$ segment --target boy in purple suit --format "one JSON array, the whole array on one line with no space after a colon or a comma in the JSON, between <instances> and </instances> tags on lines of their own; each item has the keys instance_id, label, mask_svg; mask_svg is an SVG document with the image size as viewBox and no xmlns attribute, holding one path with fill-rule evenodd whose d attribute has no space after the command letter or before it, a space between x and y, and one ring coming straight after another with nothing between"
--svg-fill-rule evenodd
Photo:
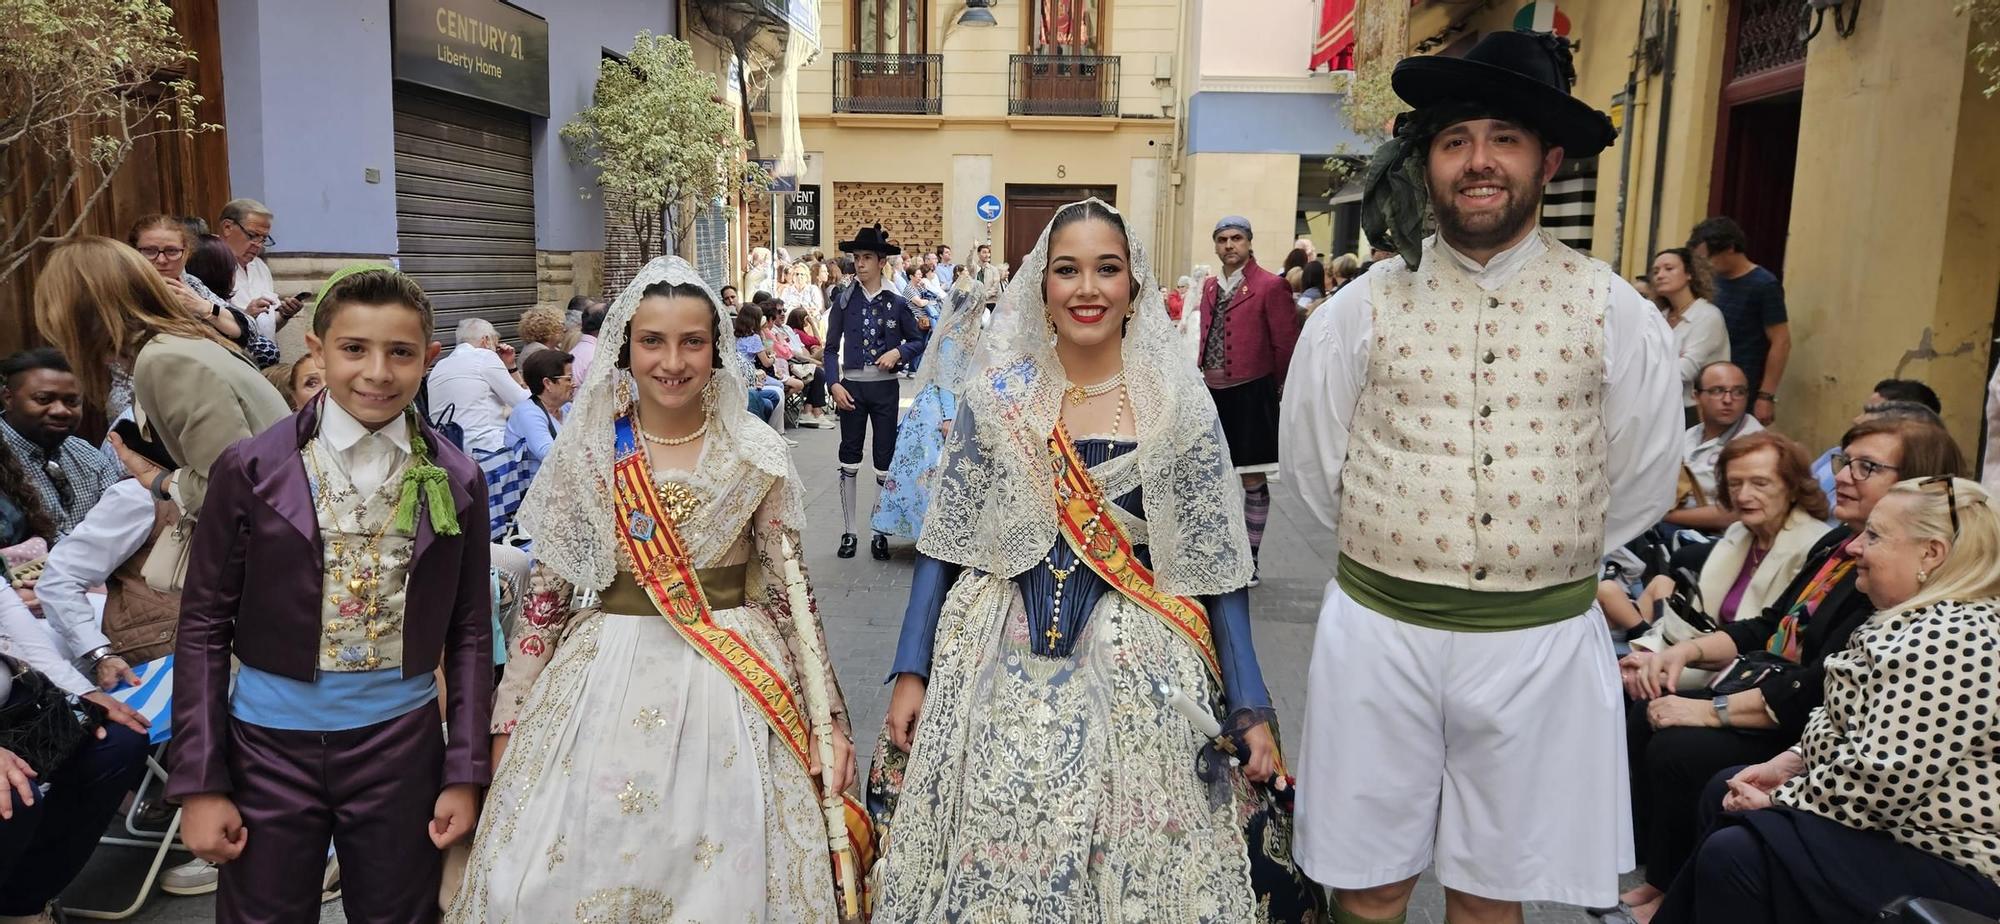
<instances>
[{"instance_id":1,"label":"boy in purple suit","mask_svg":"<svg viewBox=\"0 0 2000 924\"><path fill-rule=\"evenodd\" d=\"M485 483L479 468L420 419L411 406L424 374L434 312L415 281L391 269L349 268L327 283L307 346L325 364L325 395L283 422L226 450L212 467L209 491L193 539L177 639L169 795L185 805L183 837L197 856L221 865L217 920L230 923L315 921L328 841L339 854L349 921L418 922L435 920L443 849L465 836L475 823L479 789L490 780L488 729L492 689L489 548L481 530L460 527L486 523ZM440 732L435 673L443 668L448 736ZM232 654L242 664L231 694Z\"/></svg>"}]
</instances>

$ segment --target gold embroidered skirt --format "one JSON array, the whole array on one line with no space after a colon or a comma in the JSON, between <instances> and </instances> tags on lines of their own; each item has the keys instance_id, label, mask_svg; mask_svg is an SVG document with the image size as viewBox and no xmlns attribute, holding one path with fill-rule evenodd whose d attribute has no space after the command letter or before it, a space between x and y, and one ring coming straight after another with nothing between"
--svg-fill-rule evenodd
<instances>
[{"instance_id":1,"label":"gold embroidered skirt","mask_svg":"<svg viewBox=\"0 0 2000 924\"><path fill-rule=\"evenodd\" d=\"M704 921L835 922L824 830L813 787L753 704L656 614L590 616L561 644L531 693L494 779L462 888L445 921L535 924L563 921L593 922ZM783 640L762 610L743 607L716 612L717 623L738 631L772 663L784 664Z\"/></svg>"}]
</instances>

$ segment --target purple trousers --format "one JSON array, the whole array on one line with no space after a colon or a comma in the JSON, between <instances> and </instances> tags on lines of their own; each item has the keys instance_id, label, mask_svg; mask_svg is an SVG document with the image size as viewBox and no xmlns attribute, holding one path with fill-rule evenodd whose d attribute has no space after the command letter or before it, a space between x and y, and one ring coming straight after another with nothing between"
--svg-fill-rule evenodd
<instances>
[{"instance_id":1,"label":"purple trousers","mask_svg":"<svg viewBox=\"0 0 2000 924\"><path fill-rule=\"evenodd\" d=\"M276 730L231 720L229 765L234 801L249 835L241 857L221 867L216 911L218 924L292 924L318 921L321 887L329 840L339 855L346 920L371 924L427 924L437 919L442 856L429 839L428 829L441 788L444 744L440 717L434 701L392 720L356 729L333 732Z\"/></svg>"}]
</instances>

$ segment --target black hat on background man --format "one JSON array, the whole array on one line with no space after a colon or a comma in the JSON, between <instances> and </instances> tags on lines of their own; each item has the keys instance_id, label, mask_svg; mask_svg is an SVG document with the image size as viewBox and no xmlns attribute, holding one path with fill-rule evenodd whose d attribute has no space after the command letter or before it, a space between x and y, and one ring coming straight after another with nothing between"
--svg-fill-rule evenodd
<instances>
[{"instance_id":1,"label":"black hat on background man","mask_svg":"<svg viewBox=\"0 0 2000 924\"><path fill-rule=\"evenodd\" d=\"M884 257L900 255L902 251L900 247L892 242L880 223L876 223L872 226L861 228L856 234L854 239L840 242L838 246L841 251L849 253L864 252L872 252Z\"/></svg>"}]
</instances>

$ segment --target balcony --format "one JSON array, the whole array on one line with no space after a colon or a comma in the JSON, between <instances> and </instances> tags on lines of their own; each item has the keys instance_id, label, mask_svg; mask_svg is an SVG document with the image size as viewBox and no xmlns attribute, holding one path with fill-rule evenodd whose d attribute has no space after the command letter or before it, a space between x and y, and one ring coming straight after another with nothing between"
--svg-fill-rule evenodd
<instances>
[{"instance_id":1,"label":"balcony","mask_svg":"<svg viewBox=\"0 0 2000 924\"><path fill-rule=\"evenodd\" d=\"M834 57L834 112L841 113L934 115L941 114L942 54L902 54L836 53Z\"/></svg>"},{"instance_id":2,"label":"balcony","mask_svg":"<svg viewBox=\"0 0 2000 924\"><path fill-rule=\"evenodd\" d=\"M1009 115L1116 117L1119 113L1120 89L1120 57L1114 56L1065 55L1009 55Z\"/></svg>"}]
</instances>

